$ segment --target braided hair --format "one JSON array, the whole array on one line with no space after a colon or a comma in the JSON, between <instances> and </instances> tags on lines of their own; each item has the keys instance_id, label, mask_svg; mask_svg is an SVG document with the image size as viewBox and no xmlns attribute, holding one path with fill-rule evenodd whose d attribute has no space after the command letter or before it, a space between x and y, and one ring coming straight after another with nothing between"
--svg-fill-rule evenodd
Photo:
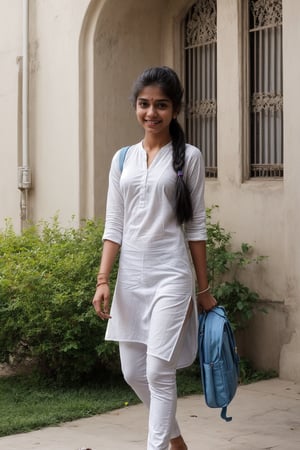
<instances>
[{"instance_id":1,"label":"braided hair","mask_svg":"<svg viewBox=\"0 0 300 450\"><path fill-rule=\"evenodd\" d=\"M183 178L183 173L185 161L185 154L186 148L185 135L183 130L176 118L172 118L169 129L172 140L173 154L173 160L172 164L175 172L176 172L175 209L176 216L179 224L181 224L192 219L193 213L190 193ZM159 86L163 92L172 102L174 112L178 114L181 110L183 94L183 89L179 79L175 71L166 66L147 68L138 78L133 87L131 100L135 108L137 99L139 94L146 86L155 85Z\"/></svg>"}]
</instances>

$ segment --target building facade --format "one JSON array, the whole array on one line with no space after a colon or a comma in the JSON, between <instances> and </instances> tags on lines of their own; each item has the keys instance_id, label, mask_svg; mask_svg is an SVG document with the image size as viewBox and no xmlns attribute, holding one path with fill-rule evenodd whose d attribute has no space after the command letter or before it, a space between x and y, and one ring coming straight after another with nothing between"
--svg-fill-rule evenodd
<instances>
[{"instance_id":1,"label":"building facade","mask_svg":"<svg viewBox=\"0 0 300 450\"><path fill-rule=\"evenodd\" d=\"M206 162L206 205L219 205L216 218L226 230L233 231L234 243L249 242L258 254L268 256L265 262L243 274L244 282L258 292L268 310L268 314L257 314L252 322L243 345L243 352L261 368L275 368L282 378L300 381L300 256L297 231L300 227L300 190L298 183L300 129L297 125L297 108L300 103L300 63L295 54L300 38L300 3L296 0L155 0L149 2L138 0L12 0L1 3L0 28L0 114L1 132L0 223L4 223L5 218L12 218L15 228L21 230L27 220L48 219L57 213L66 226L74 215L78 221L82 218L104 216L109 166L113 154L118 148L138 141L141 136L129 98L132 82L145 67L164 64L174 67L182 78L185 88L185 109L181 118L190 142L200 146Z\"/></svg>"}]
</instances>

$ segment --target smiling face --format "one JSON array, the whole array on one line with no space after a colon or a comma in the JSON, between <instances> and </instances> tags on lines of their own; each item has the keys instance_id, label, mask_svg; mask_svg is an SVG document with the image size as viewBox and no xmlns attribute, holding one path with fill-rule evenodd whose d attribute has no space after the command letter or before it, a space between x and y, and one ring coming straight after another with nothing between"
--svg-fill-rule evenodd
<instances>
[{"instance_id":1,"label":"smiling face","mask_svg":"<svg viewBox=\"0 0 300 450\"><path fill-rule=\"evenodd\" d=\"M136 104L136 115L138 121L144 129L146 134L151 134L170 139L169 126L172 119L176 117L171 100L167 97L158 85L149 85L142 89L137 97Z\"/></svg>"}]
</instances>

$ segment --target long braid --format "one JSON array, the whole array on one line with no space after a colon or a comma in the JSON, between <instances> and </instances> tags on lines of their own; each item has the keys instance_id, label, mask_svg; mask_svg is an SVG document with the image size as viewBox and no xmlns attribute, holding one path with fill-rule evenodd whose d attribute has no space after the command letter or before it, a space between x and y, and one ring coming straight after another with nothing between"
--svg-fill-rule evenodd
<instances>
[{"instance_id":1,"label":"long braid","mask_svg":"<svg viewBox=\"0 0 300 450\"><path fill-rule=\"evenodd\" d=\"M185 159L185 137L184 132L177 119L173 118L170 124L169 130L172 138L173 154L173 167L177 176L175 197L176 196L175 212L179 225L192 219L193 213L190 193L183 178ZM179 79L175 71L166 66L156 67L147 69L139 76L134 85L131 99L135 108L139 93L147 86L154 85L158 85L167 97L172 101L173 109L175 114L179 113L182 105L183 89Z\"/></svg>"},{"instance_id":2,"label":"long braid","mask_svg":"<svg viewBox=\"0 0 300 450\"><path fill-rule=\"evenodd\" d=\"M193 213L190 193L185 182L184 181L183 177L185 161L185 136L181 126L178 122L177 119L173 119L170 124L170 133L172 138L173 152L173 168L177 175L175 197L176 195L176 205L175 207L177 220L181 224L192 219Z\"/></svg>"}]
</instances>

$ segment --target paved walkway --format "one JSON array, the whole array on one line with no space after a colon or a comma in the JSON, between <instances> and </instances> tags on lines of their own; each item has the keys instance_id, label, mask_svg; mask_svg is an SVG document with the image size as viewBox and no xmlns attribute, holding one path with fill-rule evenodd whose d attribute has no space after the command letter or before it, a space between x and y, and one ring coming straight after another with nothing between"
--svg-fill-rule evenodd
<instances>
[{"instance_id":1,"label":"paved walkway","mask_svg":"<svg viewBox=\"0 0 300 450\"><path fill-rule=\"evenodd\" d=\"M218 449L239 450L273 449L278 450L300 450L300 386L288 381L273 379L239 387L237 394L229 408L229 414L233 416L232 422L227 423L219 418L219 410L211 409L205 405L203 396L192 396L179 399L178 404L178 419L184 436L190 450L214 450ZM0 450L78 450L82 448L90 448L94 450L145 450L147 413L142 405L136 405L109 413L63 424L59 426L46 428L36 431L0 438Z\"/></svg>"}]
</instances>

